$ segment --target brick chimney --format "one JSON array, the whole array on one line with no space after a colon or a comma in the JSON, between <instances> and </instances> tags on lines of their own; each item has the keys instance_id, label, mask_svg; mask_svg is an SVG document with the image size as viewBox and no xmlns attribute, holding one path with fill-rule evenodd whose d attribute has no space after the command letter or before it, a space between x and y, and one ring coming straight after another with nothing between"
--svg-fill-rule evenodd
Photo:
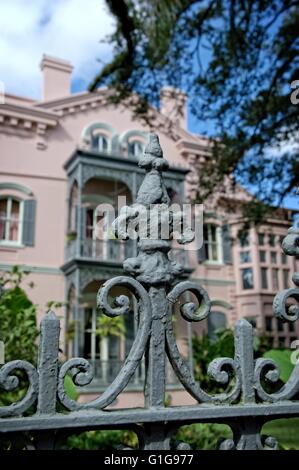
<instances>
[{"instance_id":1,"label":"brick chimney","mask_svg":"<svg viewBox=\"0 0 299 470\"><path fill-rule=\"evenodd\" d=\"M160 91L160 112L167 117L177 125L186 130L187 128L187 95L181 90L171 87L163 87ZM180 110L180 112L177 111Z\"/></svg>"},{"instance_id":2,"label":"brick chimney","mask_svg":"<svg viewBox=\"0 0 299 470\"><path fill-rule=\"evenodd\" d=\"M41 61L40 66L42 73L42 100L44 101L53 100L65 97L70 95L71 91L71 75L73 68L72 64L70 62L60 59L44 54Z\"/></svg>"}]
</instances>

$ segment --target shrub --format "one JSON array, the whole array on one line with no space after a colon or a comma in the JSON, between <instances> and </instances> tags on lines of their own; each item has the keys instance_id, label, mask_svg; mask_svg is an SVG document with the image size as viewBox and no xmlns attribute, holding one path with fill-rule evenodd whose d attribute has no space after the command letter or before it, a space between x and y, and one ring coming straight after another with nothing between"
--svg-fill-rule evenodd
<instances>
[{"instance_id":1,"label":"shrub","mask_svg":"<svg viewBox=\"0 0 299 470\"><path fill-rule=\"evenodd\" d=\"M2 293L0 300L0 325L1 339L4 343L5 347L5 362L17 359L22 359L31 362L36 362L37 350L36 341L38 334L36 319L36 308L20 285L24 275L20 272L18 268L14 267L11 273L2 276L0 282Z\"/></svg>"},{"instance_id":2,"label":"shrub","mask_svg":"<svg viewBox=\"0 0 299 470\"><path fill-rule=\"evenodd\" d=\"M181 427L174 439L189 444L192 450L216 450L223 439L232 438L232 432L228 426L223 424L204 423L200 423Z\"/></svg>"},{"instance_id":3,"label":"shrub","mask_svg":"<svg viewBox=\"0 0 299 470\"><path fill-rule=\"evenodd\" d=\"M92 431L84 432L78 435L73 435L68 438L64 449L75 450L73 449L86 450L108 450L120 448L122 446L133 448L136 448L138 444L137 436L131 431L110 430L106 431Z\"/></svg>"}]
</instances>

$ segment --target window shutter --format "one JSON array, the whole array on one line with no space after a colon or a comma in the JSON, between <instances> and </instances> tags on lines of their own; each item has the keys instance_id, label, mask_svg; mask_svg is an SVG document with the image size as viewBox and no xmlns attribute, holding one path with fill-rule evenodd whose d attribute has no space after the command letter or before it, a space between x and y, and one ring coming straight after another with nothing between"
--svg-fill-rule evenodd
<instances>
[{"instance_id":1,"label":"window shutter","mask_svg":"<svg viewBox=\"0 0 299 470\"><path fill-rule=\"evenodd\" d=\"M36 208L36 199L29 199L24 201L23 221L23 225L22 242L25 246L34 246L35 238L35 230Z\"/></svg>"},{"instance_id":2,"label":"window shutter","mask_svg":"<svg viewBox=\"0 0 299 470\"><path fill-rule=\"evenodd\" d=\"M224 313L222 312L211 312L209 316L208 317L208 334L211 340L216 341L217 339L217 333L216 335L217 330L223 329L226 328L226 317Z\"/></svg>"},{"instance_id":3,"label":"window shutter","mask_svg":"<svg viewBox=\"0 0 299 470\"><path fill-rule=\"evenodd\" d=\"M232 262L232 246L231 231L230 226L227 224L222 227L222 240L223 258L223 262L226 264L231 264Z\"/></svg>"},{"instance_id":4,"label":"window shutter","mask_svg":"<svg viewBox=\"0 0 299 470\"><path fill-rule=\"evenodd\" d=\"M206 256L204 242L203 243L202 248L198 249L197 253L198 263L202 263L206 260Z\"/></svg>"}]
</instances>

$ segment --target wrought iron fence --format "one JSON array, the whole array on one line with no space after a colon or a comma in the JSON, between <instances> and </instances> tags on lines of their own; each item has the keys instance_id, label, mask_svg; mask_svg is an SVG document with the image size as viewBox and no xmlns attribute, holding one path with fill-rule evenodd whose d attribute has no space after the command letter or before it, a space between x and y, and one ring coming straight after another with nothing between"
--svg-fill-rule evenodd
<instances>
[{"instance_id":1,"label":"wrought iron fence","mask_svg":"<svg viewBox=\"0 0 299 470\"><path fill-rule=\"evenodd\" d=\"M295 366L288 382L278 389L279 370L274 361L263 358L254 360L252 326L244 319L239 320L235 328L235 358L217 358L209 365L208 374L224 391L212 394L204 390L179 352L173 330L172 307L185 292L191 291L197 299L197 305L191 302L183 303L180 308L183 317L187 322L201 321L208 316L211 304L207 293L201 286L189 281L174 283L182 272L183 267L169 258L170 242L160 236L155 240L139 239L137 256L124 260L123 267L126 274L107 281L98 291L97 302L102 312L111 317L130 314L130 299L123 295L115 298L113 304L109 303L111 290L114 286L124 286L130 290L137 300L139 315L138 329L128 357L111 384L95 399L87 403L81 403L70 398L65 389L65 377L69 374L79 388L87 385L93 380L93 371L90 363L85 358L72 358L59 365L59 320L53 312L47 313L41 323L41 334L37 367L23 360L16 360L6 364L0 369L0 384L7 391L17 390L19 383L17 371L21 371L27 376L28 386L26 394L15 403L0 408L0 434L3 439L19 440L24 448L58 448L67 435L95 429L132 429L137 433L140 448L151 450L170 450L172 437L182 425L209 422L226 424L233 430L233 438L225 440L219 445L221 449L250 449L277 448L277 441L271 437L262 440L261 429L266 422L280 418L299 416L299 401L294 398L299 391L299 363ZM161 149L157 135L151 135L143 157L139 161L139 165L147 171L139 191L136 204L122 211L114 224L115 233L120 238L126 238L127 224L136 217L141 204L147 208L152 204L170 204L164 183L162 173L168 166ZM144 392L145 408L107 410L120 393L124 391L144 358L145 362ZM186 391L197 401L197 405L174 407L165 405L165 367L166 357ZM299 316L299 289L295 287L283 291L276 295L273 305L273 314L284 322L295 322ZM291 227L283 243L283 250L287 255L299 256L299 230ZM182 235L182 242L190 242L190 230ZM299 287L299 273L294 273L293 280L295 286ZM180 442L179 448L189 448Z\"/></svg>"}]
</instances>

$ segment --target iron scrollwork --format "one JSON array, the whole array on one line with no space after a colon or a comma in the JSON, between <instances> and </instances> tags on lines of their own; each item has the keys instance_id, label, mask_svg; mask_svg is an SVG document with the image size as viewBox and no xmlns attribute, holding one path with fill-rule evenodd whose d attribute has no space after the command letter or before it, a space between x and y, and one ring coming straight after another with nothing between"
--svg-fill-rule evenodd
<instances>
[{"instance_id":1,"label":"iron scrollwork","mask_svg":"<svg viewBox=\"0 0 299 470\"><path fill-rule=\"evenodd\" d=\"M267 359L254 359L252 326L244 318L238 321L235 328L235 358L215 358L208 368L209 377L225 391L218 393L208 393L194 378L193 372L180 353L173 330L173 316L182 296L184 300L180 305L181 316L188 322L204 321L209 314L211 307L209 296L202 286L190 281L176 283L183 271L183 267L170 258L171 239L177 227L178 218L184 229L178 243L190 243L194 236L192 229L183 223L183 214L173 214L162 173L168 168L168 162L164 159L157 135L153 134L138 165L147 172L138 192L136 203L122 209L113 226L116 237L127 240L133 230L138 242L137 256L126 259L123 264L125 275L108 280L100 289L97 296L97 305L106 316L131 315L130 298L123 294L110 301L111 290L116 286L126 288L136 299L138 314L137 333L125 363L113 381L101 395L86 404L71 399L65 391L65 376L70 375L77 387L87 386L93 380L93 371L90 362L83 358L71 358L59 366L59 320L53 312L48 313L41 322L41 333L38 366L34 366L25 361L16 360L4 365L0 370L0 386L6 390L15 390L18 386L18 379L14 371L21 370L27 376L29 385L25 396L15 403L0 407L0 432L11 433L12 438L25 431L41 432L37 447L55 448L54 435L55 431L80 432L84 429L104 429L127 425L132 428L137 426L140 447L146 449L170 449L171 437L180 426L188 423L213 421L228 424L233 432L233 438L224 440L220 444L220 449L276 449L278 444L274 438L261 436L261 430L264 423L276 417L299 416L299 404L294 398L299 390L299 364L296 365L287 383L271 393L268 386L277 384L280 373L274 361ZM144 357L146 368L144 388L145 405L144 409L105 410L125 389ZM299 272L293 275L294 288L284 290L275 297L273 304L273 315L285 322L295 322L299 316ZM198 403L193 406L165 407L165 375L166 356L183 387ZM283 243L283 250L287 255L299 256L299 229L291 228ZM168 239L163 233L163 224L166 220L170 227ZM187 449L189 445L176 442L175 449ZM151 208L154 204L156 209L155 218L151 217ZM58 404L62 405L68 412L61 413ZM187 293L192 294L195 300L186 299ZM48 445L42 439L49 434ZM153 227L157 236L151 238ZM139 221L142 212L143 226ZM30 416L23 416L33 410Z\"/></svg>"},{"instance_id":2,"label":"iron scrollwork","mask_svg":"<svg viewBox=\"0 0 299 470\"><path fill-rule=\"evenodd\" d=\"M139 319L140 319L137 333L128 356L122 369L106 391L93 401L83 404L69 398L65 391L64 382L66 376L70 371L74 371L72 375L75 385L79 386L85 386L91 383L93 379L93 373L91 364L85 359L81 358L73 358L63 364L59 372L58 387L58 396L61 403L69 410L92 408L103 409L113 402L116 398L125 388L130 380L143 357L149 334L151 325L150 304L148 294L142 285L134 279L124 276L120 276L106 282L99 291L97 301L98 306L104 314L110 317L114 317L126 314L130 314L130 300L125 294L114 299L114 306L110 305L108 299L110 290L116 286L123 286L132 289L138 300Z\"/></svg>"},{"instance_id":3,"label":"iron scrollwork","mask_svg":"<svg viewBox=\"0 0 299 470\"><path fill-rule=\"evenodd\" d=\"M27 361L15 360L4 365L0 370L0 386L6 391L15 391L19 385L19 378L15 375L12 374L17 371L21 371L25 373L29 383L25 396L16 402L4 407L0 407L0 417L13 416L17 416L22 414L33 405L37 398L38 394L38 373L35 367Z\"/></svg>"},{"instance_id":4,"label":"iron scrollwork","mask_svg":"<svg viewBox=\"0 0 299 470\"><path fill-rule=\"evenodd\" d=\"M274 384L278 382L280 376L280 372L279 368L275 362L269 359L265 359L261 358L256 361L255 372L255 384L258 397L266 402L278 402L284 400L290 400L298 394L299 390L299 361L295 366L287 382L279 390L272 393L265 392L262 379ZM283 290L276 295L273 302L273 313L276 318L285 323L293 323L297 321L299 317L299 272L294 272L292 279L296 287ZM286 255L299 257L299 230L291 226L288 232L282 243L282 247L283 251Z\"/></svg>"}]
</instances>

